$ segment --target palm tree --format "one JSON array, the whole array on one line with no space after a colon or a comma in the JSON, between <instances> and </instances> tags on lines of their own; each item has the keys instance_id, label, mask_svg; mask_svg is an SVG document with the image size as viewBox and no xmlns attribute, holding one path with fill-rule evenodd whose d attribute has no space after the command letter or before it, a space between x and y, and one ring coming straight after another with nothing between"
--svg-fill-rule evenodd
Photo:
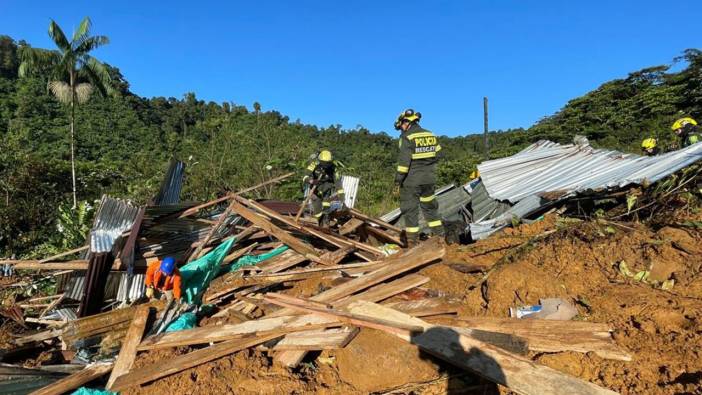
<instances>
[{"instance_id":1,"label":"palm tree","mask_svg":"<svg viewBox=\"0 0 702 395\"><path fill-rule=\"evenodd\" d=\"M73 197L73 208L77 206L74 139L75 135L75 106L86 102L95 89L105 96L110 95L114 93L109 73L105 65L90 55L91 51L109 43L109 39L105 36L90 36L91 20L85 16L69 42L63 31L53 19L50 23L48 33L58 49L54 50L47 50L23 46L19 48L20 61L19 75L23 77L33 73L37 74L48 75L48 88L58 101L70 106L70 139Z\"/></svg>"}]
</instances>

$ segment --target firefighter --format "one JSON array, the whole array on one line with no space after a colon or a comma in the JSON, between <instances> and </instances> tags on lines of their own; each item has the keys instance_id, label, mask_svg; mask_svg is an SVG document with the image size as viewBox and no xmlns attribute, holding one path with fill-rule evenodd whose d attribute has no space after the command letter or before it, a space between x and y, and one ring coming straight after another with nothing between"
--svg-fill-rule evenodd
<instances>
[{"instance_id":1,"label":"firefighter","mask_svg":"<svg viewBox=\"0 0 702 395\"><path fill-rule=\"evenodd\" d=\"M444 232L443 225L438 213L438 204L434 195L434 191L436 180L436 166L441 148L437 138L431 132L420 127L421 113L408 109L400 114L395 123L395 129L401 131L399 142L399 154L394 193L400 195L400 207L405 223L405 231L408 248L417 243L419 236L419 212L420 206L432 235L443 236Z\"/></svg>"},{"instance_id":2,"label":"firefighter","mask_svg":"<svg viewBox=\"0 0 702 395\"><path fill-rule=\"evenodd\" d=\"M647 138L642 141L641 147L644 155L647 156L654 156L658 154L659 153L659 149L657 146L657 140L654 138Z\"/></svg>"},{"instance_id":3,"label":"firefighter","mask_svg":"<svg viewBox=\"0 0 702 395\"><path fill-rule=\"evenodd\" d=\"M166 297L168 300L174 297L177 301L181 299L181 276L176 264L175 258L166 256L163 260L154 262L148 266L145 278L146 291L146 295L149 299Z\"/></svg>"},{"instance_id":4,"label":"firefighter","mask_svg":"<svg viewBox=\"0 0 702 395\"><path fill-rule=\"evenodd\" d=\"M674 132L680 139L680 147L683 148L689 146L698 142L701 140L699 135L698 124L695 120L689 117L685 117L675 121L671 127Z\"/></svg>"},{"instance_id":5,"label":"firefighter","mask_svg":"<svg viewBox=\"0 0 702 395\"><path fill-rule=\"evenodd\" d=\"M328 150L321 150L316 158L307 168L307 173L303 179L303 183L309 185L311 196L312 211L320 226L329 226L329 214L334 210L342 209L345 197L341 179L336 169L340 164L333 159L332 153Z\"/></svg>"}]
</instances>

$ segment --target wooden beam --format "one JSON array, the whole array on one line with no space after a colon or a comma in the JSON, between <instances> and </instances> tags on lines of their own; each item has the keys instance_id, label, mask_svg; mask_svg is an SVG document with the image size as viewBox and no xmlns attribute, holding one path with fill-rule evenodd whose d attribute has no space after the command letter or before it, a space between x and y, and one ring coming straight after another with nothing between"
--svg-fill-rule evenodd
<instances>
[{"instance_id":1,"label":"wooden beam","mask_svg":"<svg viewBox=\"0 0 702 395\"><path fill-rule=\"evenodd\" d=\"M332 327L341 325L337 320L311 315L303 315L301 316L285 316L248 321L237 324L227 324L194 328L187 330L165 333L160 335L147 338L139 345L138 350L150 350L223 341L239 338L244 336L274 331L280 331L291 332Z\"/></svg>"},{"instance_id":2,"label":"wooden beam","mask_svg":"<svg viewBox=\"0 0 702 395\"><path fill-rule=\"evenodd\" d=\"M38 260L0 260L0 264L8 264L13 265L15 269L28 270L87 270L88 265L88 261L83 259L74 260L63 262L41 262Z\"/></svg>"},{"instance_id":3,"label":"wooden beam","mask_svg":"<svg viewBox=\"0 0 702 395\"><path fill-rule=\"evenodd\" d=\"M357 300L362 300L370 302L379 302L381 301L408 290L425 284L431 280L427 277L417 274L410 274L388 283L383 283L373 287L363 292L338 301L332 304L335 306L343 306Z\"/></svg>"},{"instance_id":4,"label":"wooden beam","mask_svg":"<svg viewBox=\"0 0 702 395\"><path fill-rule=\"evenodd\" d=\"M536 352L556 352L571 351L584 353L593 352L602 358L607 359L626 361L632 361L631 355L617 346L613 340L607 324L592 323L580 321L564 321L529 319L509 319L486 317L477 317L473 318L459 318L451 321L458 323L460 328L455 329L460 332L469 334L471 330L478 330L495 332L519 336L527 340L529 344L529 350Z\"/></svg>"},{"instance_id":5,"label":"wooden beam","mask_svg":"<svg viewBox=\"0 0 702 395\"><path fill-rule=\"evenodd\" d=\"M234 199L230 205L233 211L240 215L258 227L280 240L294 250L309 258L314 258L314 260L319 260L316 250L308 244L296 238L253 211L245 207Z\"/></svg>"},{"instance_id":6,"label":"wooden beam","mask_svg":"<svg viewBox=\"0 0 702 395\"><path fill-rule=\"evenodd\" d=\"M610 395L617 393L533 362L527 358L514 354L460 333L448 327L434 326L426 322L389 308L376 304L364 302L356 302L348 307L348 311L372 317L381 317L388 321L406 325L422 325L425 331L419 335L391 333L417 346L423 351L463 369L468 370L518 393L527 395L562 394Z\"/></svg>"},{"instance_id":7,"label":"wooden beam","mask_svg":"<svg viewBox=\"0 0 702 395\"><path fill-rule=\"evenodd\" d=\"M89 249L89 245L87 245L67 251L58 254L39 260L40 263L44 263L52 261L59 258Z\"/></svg>"},{"instance_id":8,"label":"wooden beam","mask_svg":"<svg viewBox=\"0 0 702 395\"><path fill-rule=\"evenodd\" d=\"M370 317L321 306L314 302L281 294L271 293L267 293L264 298L267 302L281 306L338 320L345 323L383 330L388 332L399 331L400 333L411 332L421 332L424 327L417 325L400 323L389 321L379 317Z\"/></svg>"},{"instance_id":9,"label":"wooden beam","mask_svg":"<svg viewBox=\"0 0 702 395\"><path fill-rule=\"evenodd\" d=\"M352 208L350 212L353 216L367 222L375 224L386 229L391 230L400 234L402 233L402 229L376 218L371 217L357 210Z\"/></svg>"},{"instance_id":10,"label":"wooden beam","mask_svg":"<svg viewBox=\"0 0 702 395\"><path fill-rule=\"evenodd\" d=\"M140 306L137 310L130 326L122 343L122 346L106 386L107 390L112 390L112 387L117 378L127 373L132 368L134 360L137 354L137 347L141 342L149 315L150 309L148 306Z\"/></svg>"},{"instance_id":11,"label":"wooden beam","mask_svg":"<svg viewBox=\"0 0 702 395\"><path fill-rule=\"evenodd\" d=\"M378 228L374 227L370 225L366 225L362 228L367 232L376 238L384 242L389 242L397 245L404 248L404 244L399 237L390 234Z\"/></svg>"},{"instance_id":12,"label":"wooden beam","mask_svg":"<svg viewBox=\"0 0 702 395\"><path fill-rule=\"evenodd\" d=\"M200 210L204 208L210 207L230 199L234 196L238 194L243 194L268 185L279 182L295 174L294 172L290 172L281 176L271 179L257 185L241 190L236 193L231 193L227 195L222 197L193 207L186 210L176 218L181 218L186 217L192 215L196 213Z\"/></svg>"},{"instance_id":13,"label":"wooden beam","mask_svg":"<svg viewBox=\"0 0 702 395\"><path fill-rule=\"evenodd\" d=\"M358 327L345 327L332 329L298 332L289 334L273 347L273 351L288 351L292 350L305 351L326 350L343 348L354 338L359 331Z\"/></svg>"},{"instance_id":14,"label":"wooden beam","mask_svg":"<svg viewBox=\"0 0 702 395\"><path fill-rule=\"evenodd\" d=\"M31 393L31 395L60 395L71 391L109 372L114 364L110 363L105 364L97 364L89 365L79 372L70 375Z\"/></svg>"},{"instance_id":15,"label":"wooden beam","mask_svg":"<svg viewBox=\"0 0 702 395\"><path fill-rule=\"evenodd\" d=\"M339 228L339 234L343 236L345 236L354 232L361 226L365 223L361 220L357 218L351 218L351 219L344 224L344 225Z\"/></svg>"},{"instance_id":16,"label":"wooden beam","mask_svg":"<svg viewBox=\"0 0 702 395\"><path fill-rule=\"evenodd\" d=\"M121 376L116 380L112 387L112 391L122 391L130 387L148 382L177 373L182 371L251 347L282 336L285 332L277 332L263 336L256 336L233 340L228 341L183 355L163 361L157 363L145 368L137 370Z\"/></svg>"}]
</instances>

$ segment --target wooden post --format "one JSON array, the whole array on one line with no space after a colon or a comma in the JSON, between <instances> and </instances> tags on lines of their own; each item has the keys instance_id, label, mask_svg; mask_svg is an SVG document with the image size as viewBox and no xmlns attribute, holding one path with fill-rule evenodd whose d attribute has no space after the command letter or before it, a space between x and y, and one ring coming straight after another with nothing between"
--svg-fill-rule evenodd
<instances>
[{"instance_id":1,"label":"wooden post","mask_svg":"<svg viewBox=\"0 0 702 395\"><path fill-rule=\"evenodd\" d=\"M488 128L488 98L484 96L483 100L484 108L484 150L485 160L489 160L489 154L488 133L489 129Z\"/></svg>"}]
</instances>

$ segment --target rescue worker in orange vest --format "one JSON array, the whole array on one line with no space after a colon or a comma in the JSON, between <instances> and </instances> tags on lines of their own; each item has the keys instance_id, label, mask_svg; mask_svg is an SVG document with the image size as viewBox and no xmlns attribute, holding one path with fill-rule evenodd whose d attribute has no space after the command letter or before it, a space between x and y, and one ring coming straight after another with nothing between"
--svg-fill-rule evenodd
<instances>
[{"instance_id":1,"label":"rescue worker in orange vest","mask_svg":"<svg viewBox=\"0 0 702 395\"><path fill-rule=\"evenodd\" d=\"M168 299L174 298L180 301L181 295L181 276L179 271L176 267L176 262L174 258L168 256L159 261L150 264L147 270L145 279L146 291L146 295L149 299L166 297Z\"/></svg>"},{"instance_id":2,"label":"rescue worker in orange vest","mask_svg":"<svg viewBox=\"0 0 702 395\"><path fill-rule=\"evenodd\" d=\"M418 241L420 228L419 223L419 209L421 209L428 226L432 234L438 236L444 236L444 228L438 212L438 204L435 198L436 168L441 148L435 135L418 124L422 114L411 109L407 109L400 114L395 123L395 129L400 131L398 163L395 181L396 188L394 193L400 195L400 209L405 221L405 231L408 247L412 247Z\"/></svg>"}]
</instances>

